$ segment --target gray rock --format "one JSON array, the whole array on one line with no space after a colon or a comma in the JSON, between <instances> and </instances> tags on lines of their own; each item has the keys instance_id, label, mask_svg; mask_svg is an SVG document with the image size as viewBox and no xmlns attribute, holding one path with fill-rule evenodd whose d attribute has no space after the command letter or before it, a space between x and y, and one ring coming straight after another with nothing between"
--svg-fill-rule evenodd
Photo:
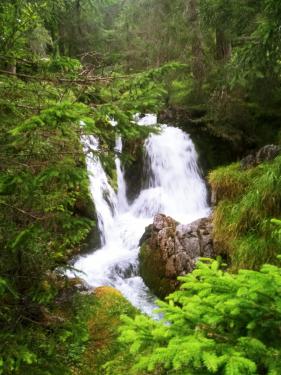
<instances>
[{"instance_id":1,"label":"gray rock","mask_svg":"<svg viewBox=\"0 0 281 375\"><path fill-rule=\"evenodd\" d=\"M194 268L199 257L211 257L214 255L213 248L211 218L206 218L200 219L187 225L179 224L172 218L161 214L155 216L153 224L147 227L141 243L140 262L140 272L145 282L154 292L158 296L162 298L176 289L179 284L177 278L179 276L191 272Z\"/></svg>"},{"instance_id":2,"label":"gray rock","mask_svg":"<svg viewBox=\"0 0 281 375\"><path fill-rule=\"evenodd\" d=\"M254 167L259 164L263 162L270 161L277 157L281 152L281 147L277 145L266 145L259 150L255 153L247 156L241 160L240 164L242 169L248 169Z\"/></svg>"},{"instance_id":3,"label":"gray rock","mask_svg":"<svg viewBox=\"0 0 281 375\"><path fill-rule=\"evenodd\" d=\"M265 161L269 161L274 159L275 158L279 155L281 151L281 147L276 145L266 145L257 152L256 156L256 160L258 164Z\"/></svg>"}]
</instances>

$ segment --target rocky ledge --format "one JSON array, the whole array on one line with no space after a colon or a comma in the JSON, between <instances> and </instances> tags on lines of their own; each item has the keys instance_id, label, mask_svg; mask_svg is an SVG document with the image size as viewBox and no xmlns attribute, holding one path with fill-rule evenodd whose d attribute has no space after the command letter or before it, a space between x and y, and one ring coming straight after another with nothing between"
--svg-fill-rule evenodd
<instances>
[{"instance_id":1,"label":"rocky ledge","mask_svg":"<svg viewBox=\"0 0 281 375\"><path fill-rule=\"evenodd\" d=\"M196 262L199 257L213 257L212 227L211 218L205 218L197 220L187 225L179 224L172 218L158 213L154 218L153 224L147 227L145 232L140 241L141 248L139 257L140 261L140 273L146 284L159 298L163 298L176 289L179 284L177 277L183 275L192 271L195 267Z\"/></svg>"}]
</instances>

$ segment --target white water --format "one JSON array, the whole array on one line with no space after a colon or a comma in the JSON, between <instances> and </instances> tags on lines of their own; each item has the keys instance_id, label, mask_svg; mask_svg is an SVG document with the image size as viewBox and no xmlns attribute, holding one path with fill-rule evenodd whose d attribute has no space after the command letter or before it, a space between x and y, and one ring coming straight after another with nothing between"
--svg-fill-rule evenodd
<instances>
[{"instance_id":1,"label":"white water","mask_svg":"<svg viewBox=\"0 0 281 375\"><path fill-rule=\"evenodd\" d=\"M105 172L99 159L95 154L98 149L98 140L93 136L85 136L82 140L84 146L84 150L87 154L86 161L90 184L90 189L91 195L94 201L98 219L98 224L101 236L101 241L102 245L105 245L107 241L112 228L114 224L114 219L116 215L117 211L118 199L113 189L109 183Z\"/></svg>"},{"instance_id":2,"label":"white water","mask_svg":"<svg viewBox=\"0 0 281 375\"><path fill-rule=\"evenodd\" d=\"M123 212L127 211L129 207L126 195L126 184L125 182L123 170L121 166L121 162L118 156L118 154L122 154L122 140L120 136L116 138L116 145L115 150L117 153L117 157L116 155L115 161L117 176L118 190L117 194L118 210L119 212Z\"/></svg>"},{"instance_id":3,"label":"white water","mask_svg":"<svg viewBox=\"0 0 281 375\"><path fill-rule=\"evenodd\" d=\"M195 148L189 136L179 129L163 125L161 133L150 135L145 143L147 174L147 178L140 194L130 206L126 197L126 186L120 160L118 156L122 151L122 142L120 137L116 141L116 166L118 185L118 193L114 192L108 181L99 159L89 152L87 158L87 166L90 180L91 192L96 208L103 247L92 254L79 259L75 265L75 269L80 269L85 273L84 277L89 284L94 287L107 285L118 288L131 303L145 312L151 314L154 307L154 297L138 275L138 244L146 226L152 223L154 215L158 213L164 213L185 224L197 219L208 215L207 194L205 185L199 174ZM98 141L92 136L83 139L85 150L98 148ZM148 115L137 121L141 126L156 124L157 120L155 115Z\"/></svg>"}]
</instances>

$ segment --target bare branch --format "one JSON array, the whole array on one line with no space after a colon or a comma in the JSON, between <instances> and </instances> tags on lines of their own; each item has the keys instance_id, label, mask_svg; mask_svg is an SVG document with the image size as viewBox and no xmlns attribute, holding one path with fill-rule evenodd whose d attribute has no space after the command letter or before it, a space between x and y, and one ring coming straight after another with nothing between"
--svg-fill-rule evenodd
<instances>
[{"instance_id":1,"label":"bare branch","mask_svg":"<svg viewBox=\"0 0 281 375\"><path fill-rule=\"evenodd\" d=\"M16 77L23 78L31 80L42 81L50 82L58 84L62 84L66 83L82 85L90 85L95 82L109 82L114 79L115 79L115 77L111 77L91 76L84 79L69 79L57 77L52 78L48 77L46 77L34 76L20 73L16 73L4 70L0 70L0 74L11 75Z\"/></svg>"}]
</instances>

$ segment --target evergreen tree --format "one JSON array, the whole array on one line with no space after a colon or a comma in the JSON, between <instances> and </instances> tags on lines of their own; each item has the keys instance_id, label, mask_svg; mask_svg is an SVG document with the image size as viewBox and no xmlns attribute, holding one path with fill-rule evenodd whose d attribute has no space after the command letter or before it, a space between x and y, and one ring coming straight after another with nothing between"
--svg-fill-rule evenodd
<instances>
[{"instance_id":1,"label":"evergreen tree","mask_svg":"<svg viewBox=\"0 0 281 375\"><path fill-rule=\"evenodd\" d=\"M196 270L191 274L180 278L182 285L181 289L169 296L167 302L159 302L159 312L163 317L159 322L145 316L138 316L134 319L124 317L124 323L120 340L131 347L131 352L136 360L131 374L147 373L160 374L222 374L226 375L259 374L279 374L281 370L280 353L280 344L281 340L280 329L281 312L280 307L281 268L270 265L264 265L260 271L240 270L236 275L220 270L218 261L210 263L199 263Z\"/></svg>"}]
</instances>

